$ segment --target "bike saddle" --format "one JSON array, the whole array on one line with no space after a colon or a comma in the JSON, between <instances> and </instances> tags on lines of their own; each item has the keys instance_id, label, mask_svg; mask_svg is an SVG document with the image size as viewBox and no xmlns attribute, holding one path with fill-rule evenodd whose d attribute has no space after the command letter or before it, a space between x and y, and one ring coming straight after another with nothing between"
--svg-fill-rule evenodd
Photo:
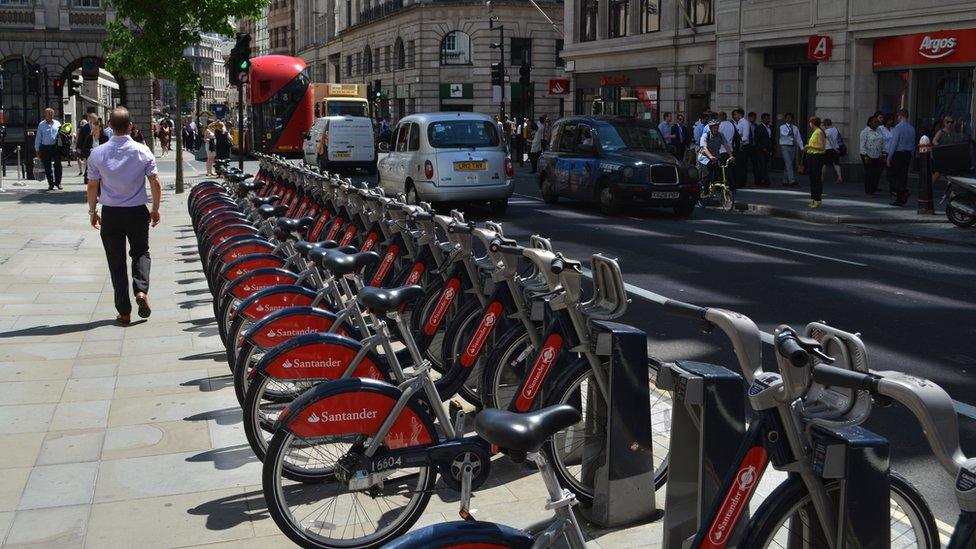
<instances>
[{"instance_id":1,"label":"bike saddle","mask_svg":"<svg viewBox=\"0 0 976 549\"><path fill-rule=\"evenodd\" d=\"M368 286L360 290L357 295L357 299L359 303L378 315L382 315L389 311L397 310L402 305L413 300L420 298L425 292L421 286L412 285L392 289L380 288Z\"/></svg>"},{"instance_id":2,"label":"bike saddle","mask_svg":"<svg viewBox=\"0 0 976 549\"><path fill-rule=\"evenodd\" d=\"M349 254L339 250L329 250L321 259L318 263L321 267L327 270L336 276L340 276L353 273L378 262L380 258L377 253L369 251Z\"/></svg>"},{"instance_id":3,"label":"bike saddle","mask_svg":"<svg viewBox=\"0 0 976 549\"><path fill-rule=\"evenodd\" d=\"M239 187L247 191L255 191L263 186L263 182L256 180L245 181L251 177L249 174L241 174L237 175L228 175L227 179L233 182L239 183Z\"/></svg>"},{"instance_id":4,"label":"bike saddle","mask_svg":"<svg viewBox=\"0 0 976 549\"><path fill-rule=\"evenodd\" d=\"M339 245L333 240L326 240L318 242L312 242L303 240L299 240L294 246L296 250L299 254L307 259L311 259L310 253L316 248L326 249L329 248L335 248Z\"/></svg>"},{"instance_id":5,"label":"bike saddle","mask_svg":"<svg viewBox=\"0 0 976 549\"><path fill-rule=\"evenodd\" d=\"M271 196L260 197L256 196L251 198L251 202L255 207L259 207L263 205L269 204L273 204L280 199L280 195L269 195Z\"/></svg>"},{"instance_id":6,"label":"bike saddle","mask_svg":"<svg viewBox=\"0 0 976 549\"><path fill-rule=\"evenodd\" d=\"M505 450L528 453L538 451L546 440L556 433L581 421L581 413L574 407L564 404L552 406L526 413L517 413L504 410L487 408L480 411L475 420L475 432L487 442L498 446Z\"/></svg>"},{"instance_id":7,"label":"bike saddle","mask_svg":"<svg viewBox=\"0 0 976 549\"><path fill-rule=\"evenodd\" d=\"M291 218L281 217L276 220L276 225L278 229L288 232L299 232L304 230L311 226L314 222L314 218L305 216L307 217L295 218Z\"/></svg>"},{"instance_id":8,"label":"bike saddle","mask_svg":"<svg viewBox=\"0 0 976 549\"><path fill-rule=\"evenodd\" d=\"M283 214L287 212L290 206L285 205L278 205L267 204L259 206L257 210L258 214L261 218L266 220Z\"/></svg>"}]
</instances>

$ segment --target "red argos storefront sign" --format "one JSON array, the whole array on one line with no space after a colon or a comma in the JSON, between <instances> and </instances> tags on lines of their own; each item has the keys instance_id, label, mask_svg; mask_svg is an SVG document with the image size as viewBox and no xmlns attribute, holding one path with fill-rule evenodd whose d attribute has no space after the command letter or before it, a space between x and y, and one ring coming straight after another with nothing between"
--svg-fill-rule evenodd
<instances>
[{"instance_id":1,"label":"red argos storefront sign","mask_svg":"<svg viewBox=\"0 0 976 549\"><path fill-rule=\"evenodd\" d=\"M882 38L874 41L873 66L877 68L940 64L965 64L976 63L976 28L950 31L940 31Z\"/></svg>"}]
</instances>

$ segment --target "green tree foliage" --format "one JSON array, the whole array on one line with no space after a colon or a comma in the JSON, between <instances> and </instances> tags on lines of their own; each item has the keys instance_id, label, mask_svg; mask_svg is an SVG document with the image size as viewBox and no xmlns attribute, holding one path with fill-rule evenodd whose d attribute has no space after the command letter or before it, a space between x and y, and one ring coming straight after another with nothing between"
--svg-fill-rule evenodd
<instances>
[{"instance_id":1,"label":"green tree foliage","mask_svg":"<svg viewBox=\"0 0 976 549\"><path fill-rule=\"evenodd\" d=\"M176 83L179 106L185 100L193 98L200 87L199 79L189 59L184 56L184 50L199 43L202 32L231 36L236 32L230 20L259 17L268 0L109 0L109 4L116 10L116 18L107 26L108 38L104 44L107 55L106 67L110 71L130 77L140 78L153 76ZM176 193L183 192L182 161L182 116L177 112L172 114L177 125L174 129L177 167Z\"/></svg>"}]
</instances>

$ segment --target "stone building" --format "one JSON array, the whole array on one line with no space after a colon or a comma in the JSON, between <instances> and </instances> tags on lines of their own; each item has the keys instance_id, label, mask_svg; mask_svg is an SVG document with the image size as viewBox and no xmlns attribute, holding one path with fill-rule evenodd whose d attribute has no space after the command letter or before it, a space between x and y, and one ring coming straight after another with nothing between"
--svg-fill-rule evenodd
<instances>
[{"instance_id":1,"label":"stone building","mask_svg":"<svg viewBox=\"0 0 976 549\"><path fill-rule=\"evenodd\" d=\"M490 46L499 41L499 30L490 30L485 3L481 1L447 0L380 0L296 0L296 42L299 47L297 54L309 63L312 81L377 85L381 96L373 103L378 112L396 119L408 113L447 110L470 110L494 114L499 112L500 90L493 90L490 81L490 65L500 60L500 51ZM495 0L493 8L496 24L504 26L505 65L508 78L505 112L517 115L558 114L562 96L549 95L549 80L564 77L558 52L562 47L562 36L530 3L514 0ZM544 0L537 2L558 27L562 20L562 1ZM531 65L531 88L519 85L519 68L524 63Z\"/></svg>"},{"instance_id":2,"label":"stone building","mask_svg":"<svg viewBox=\"0 0 976 549\"><path fill-rule=\"evenodd\" d=\"M74 0L58 2L42 2L38 0L4 1L0 7L0 64L4 70L3 105L6 112L6 133L5 148L8 152L26 141L30 148L33 143L33 133L42 114L45 93L48 98L47 102L57 111L61 110L65 98L53 98L53 81L57 78L66 83L75 69L84 68L93 80L98 78L98 68L104 66L105 53L101 46L106 37L106 24L113 19L115 13L100 0ZM119 103L129 108L135 124L145 128L149 127L152 97L150 79L130 79L124 75L115 75L119 89ZM40 88L32 93L24 93L22 70L24 60L47 71L47 83L40 82Z\"/></svg>"}]
</instances>

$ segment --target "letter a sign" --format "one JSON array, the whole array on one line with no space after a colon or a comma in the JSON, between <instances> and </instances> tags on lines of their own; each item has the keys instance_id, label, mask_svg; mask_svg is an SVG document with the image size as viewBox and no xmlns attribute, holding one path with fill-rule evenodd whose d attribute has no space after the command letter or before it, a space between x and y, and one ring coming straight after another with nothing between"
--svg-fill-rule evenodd
<instances>
[{"instance_id":1,"label":"letter a sign","mask_svg":"<svg viewBox=\"0 0 976 549\"><path fill-rule=\"evenodd\" d=\"M808 59L814 61L827 61L831 59L832 51L832 40L829 36L823 35L813 35L808 38L808 52L807 50Z\"/></svg>"}]
</instances>

